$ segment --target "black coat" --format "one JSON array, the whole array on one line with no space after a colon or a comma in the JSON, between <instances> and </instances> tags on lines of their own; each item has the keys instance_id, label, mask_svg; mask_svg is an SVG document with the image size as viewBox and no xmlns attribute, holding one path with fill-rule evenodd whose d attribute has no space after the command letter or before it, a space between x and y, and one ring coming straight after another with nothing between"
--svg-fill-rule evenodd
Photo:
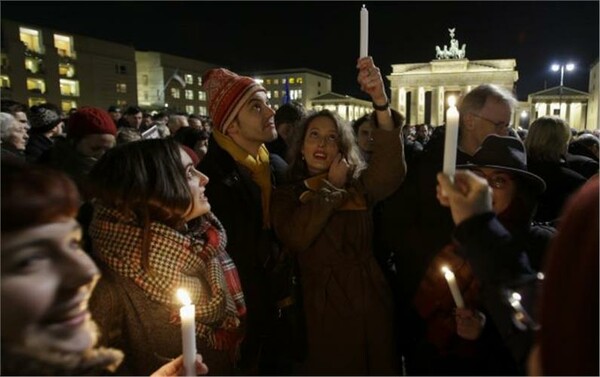
<instances>
[{"instance_id":1,"label":"black coat","mask_svg":"<svg viewBox=\"0 0 600 377\"><path fill-rule=\"evenodd\" d=\"M263 350L263 355L259 356L260 350L273 335L276 320L275 293L271 284L272 272L280 248L271 229L263 230L263 223L260 188L252 179L249 170L235 162L229 153L219 146L212 136L207 153L199 165L199 170L210 178L205 193L211 205L212 210L226 230L228 240L227 249L238 270L247 306L246 336L242 344L240 367L244 373L251 373L282 372L268 368L259 371L255 370L259 357L262 361L269 351ZM287 164L277 156L271 155L272 182L275 184L283 175Z\"/></svg>"}]
</instances>

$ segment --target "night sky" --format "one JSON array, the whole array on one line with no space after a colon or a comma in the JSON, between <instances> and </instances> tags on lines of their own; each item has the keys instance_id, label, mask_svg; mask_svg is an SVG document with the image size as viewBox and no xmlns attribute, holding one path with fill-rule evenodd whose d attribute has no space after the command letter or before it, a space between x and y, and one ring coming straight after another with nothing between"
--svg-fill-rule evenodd
<instances>
[{"instance_id":1,"label":"night sky","mask_svg":"<svg viewBox=\"0 0 600 377\"><path fill-rule=\"evenodd\" d=\"M355 65L359 47L359 13L362 2L194 2L190 1L146 2L19 2L1 1L1 16L5 18L134 46L138 50L158 51L219 64L238 72L306 67L333 75L333 91L367 99L357 87ZM391 64L426 62L435 59L435 46L449 44L448 28L456 28L456 37L460 44L467 43L466 57L471 60L516 58L519 75L517 89L519 100L526 100L527 94L560 84L560 75L550 70L551 63L573 61L577 66L577 71L565 73L565 86L588 91L589 67L599 58L599 2L558 2L552 1L514 2L510 1L444 2L411 1L366 2L370 19L369 53L386 76L391 72Z\"/></svg>"}]
</instances>

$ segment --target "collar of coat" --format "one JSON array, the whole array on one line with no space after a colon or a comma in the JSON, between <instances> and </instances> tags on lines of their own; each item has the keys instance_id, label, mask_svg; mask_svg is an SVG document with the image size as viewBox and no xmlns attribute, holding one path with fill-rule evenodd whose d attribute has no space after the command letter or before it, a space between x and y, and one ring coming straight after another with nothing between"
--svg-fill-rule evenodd
<instances>
[{"instance_id":1,"label":"collar of coat","mask_svg":"<svg viewBox=\"0 0 600 377\"><path fill-rule=\"evenodd\" d=\"M309 190L303 191L299 199L302 203L306 203L314 199L320 191L339 191L345 189L340 189L332 185L327 179L327 173L323 173L318 175L308 178L303 181L304 187ZM355 186L352 186L345 190L348 194L346 199L337 210L340 211L367 210L367 204L365 196L356 190Z\"/></svg>"}]
</instances>

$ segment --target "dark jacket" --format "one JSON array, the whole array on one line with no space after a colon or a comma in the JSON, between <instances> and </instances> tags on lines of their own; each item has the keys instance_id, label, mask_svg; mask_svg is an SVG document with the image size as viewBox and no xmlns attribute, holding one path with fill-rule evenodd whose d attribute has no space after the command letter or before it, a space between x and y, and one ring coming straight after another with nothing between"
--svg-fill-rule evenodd
<instances>
[{"instance_id":1,"label":"dark jacket","mask_svg":"<svg viewBox=\"0 0 600 377\"><path fill-rule=\"evenodd\" d=\"M32 134L29 139L25 151L26 157L29 162L38 162L38 160L43 153L51 148L53 144L53 140L42 134Z\"/></svg>"},{"instance_id":2,"label":"dark jacket","mask_svg":"<svg viewBox=\"0 0 600 377\"><path fill-rule=\"evenodd\" d=\"M207 153L199 165L199 170L210 178L205 193L210 202L212 211L222 223L227 232L228 242L227 249L238 270L247 306L246 336L241 346L241 360L239 365L243 374L286 374L275 366L278 357L273 356L277 350L269 349L276 321L276 302L270 282L272 269L279 253L279 246L271 229L263 229L263 223L260 187L252 180L249 170L235 162L229 153L219 146L212 136ZM278 178L283 176L286 163L271 155L272 183L276 184ZM263 364L259 371L258 364Z\"/></svg>"},{"instance_id":3,"label":"dark jacket","mask_svg":"<svg viewBox=\"0 0 600 377\"><path fill-rule=\"evenodd\" d=\"M567 166L571 169L575 171L583 176L588 179L599 172L599 165L598 161L592 158L581 155L567 153L565 157Z\"/></svg>"},{"instance_id":4,"label":"dark jacket","mask_svg":"<svg viewBox=\"0 0 600 377\"><path fill-rule=\"evenodd\" d=\"M588 180L582 175L570 168L564 159L560 162L541 161L532 159L528 159L528 171L537 175L545 181L547 187L545 192L541 194L538 209L534 219L540 222L552 222L557 221L566 200L579 188Z\"/></svg>"},{"instance_id":5,"label":"dark jacket","mask_svg":"<svg viewBox=\"0 0 600 377\"><path fill-rule=\"evenodd\" d=\"M469 261L475 275L481 282L480 299L485 309L507 349L508 349L521 373L525 374L527 360L534 338L537 318L534 307L537 302L540 287L537 274L544 262L543 257L555 232L554 228L541 225L533 225L527 232L515 237L506 230L493 213L485 213L468 219L457 226L454 233L454 238ZM530 317L518 321L515 316L516 312L510 304L507 295L514 291L522 296L521 304ZM538 268L532 268L536 263Z\"/></svg>"}]
</instances>

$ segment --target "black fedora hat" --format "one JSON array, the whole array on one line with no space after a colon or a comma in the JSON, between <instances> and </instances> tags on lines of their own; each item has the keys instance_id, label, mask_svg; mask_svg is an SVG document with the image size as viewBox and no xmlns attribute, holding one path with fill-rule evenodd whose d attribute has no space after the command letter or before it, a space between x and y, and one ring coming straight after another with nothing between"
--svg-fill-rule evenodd
<instances>
[{"instance_id":1,"label":"black fedora hat","mask_svg":"<svg viewBox=\"0 0 600 377\"><path fill-rule=\"evenodd\" d=\"M534 190L538 194L545 191L546 185L543 179L536 175L528 172L527 167L526 151L523 143L517 138L506 136L492 135L486 137L481 146L475 153L470 160L468 164L456 166L457 168L470 169L481 167L503 170L514 174L526 181Z\"/></svg>"}]
</instances>

